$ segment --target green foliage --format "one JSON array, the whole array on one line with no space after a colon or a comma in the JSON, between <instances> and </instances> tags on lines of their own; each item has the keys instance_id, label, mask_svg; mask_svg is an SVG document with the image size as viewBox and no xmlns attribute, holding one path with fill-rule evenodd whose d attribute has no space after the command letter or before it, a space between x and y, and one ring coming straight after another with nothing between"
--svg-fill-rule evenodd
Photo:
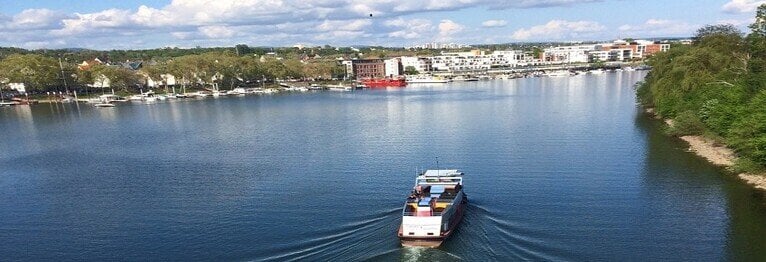
<instances>
[{"instance_id":1,"label":"green foliage","mask_svg":"<svg viewBox=\"0 0 766 262\"><path fill-rule=\"evenodd\" d=\"M742 32L734 26L730 24L717 24L715 25L708 25L697 30L696 34L694 38L697 41L714 36L721 36L726 37L741 36Z\"/></svg>"},{"instance_id":2,"label":"green foliage","mask_svg":"<svg viewBox=\"0 0 766 262\"><path fill-rule=\"evenodd\" d=\"M766 172L766 168L762 165L754 161L747 158L740 158L735 161L733 168L732 166L732 171L739 173L751 173L753 174L762 173Z\"/></svg>"},{"instance_id":3,"label":"green foliage","mask_svg":"<svg viewBox=\"0 0 766 262\"><path fill-rule=\"evenodd\" d=\"M136 89L140 88L141 82L141 78L131 70L125 68L113 66L100 65L96 65L90 69L92 72L92 76L96 79L103 79L98 76L106 77L109 81L111 88L119 89L124 90L132 89Z\"/></svg>"},{"instance_id":4,"label":"green foliage","mask_svg":"<svg viewBox=\"0 0 766 262\"><path fill-rule=\"evenodd\" d=\"M718 137L737 152L742 159L735 168L745 170L754 170L758 167L766 167L766 5L760 5L755 21L749 28L753 31L745 37L737 29L730 25L707 26L699 29L693 45L684 47L674 47L668 52L657 54L647 62L654 68L636 90L640 102L648 107L654 107L659 116L674 119L674 127L670 132L677 135L702 134Z\"/></svg>"},{"instance_id":5,"label":"green foliage","mask_svg":"<svg viewBox=\"0 0 766 262\"><path fill-rule=\"evenodd\" d=\"M404 73L407 75L415 75L419 74L419 71L413 66L407 66L406 68L405 66Z\"/></svg>"},{"instance_id":6,"label":"green foliage","mask_svg":"<svg viewBox=\"0 0 766 262\"><path fill-rule=\"evenodd\" d=\"M680 136L687 135L700 135L705 131L705 127L699 118L694 112L690 111L684 111L676 116L673 120L673 125L669 131L671 134Z\"/></svg>"},{"instance_id":7,"label":"green foliage","mask_svg":"<svg viewBox=\"0 0 766 262\"><path fill-rule=\"evenodd\" d=\"M749 29L751 30L751 35L754 35L762 37L766 37L766 5L762 5L757 8L755 21L753 24L749 25Z\"/></svg>"},{"instance_id":8,"label":"green foliage","mask_svg":"<svg viewBox=\"0 0 766 262\"><path fill-rule=\"evenodd\" d=\"M0 80L6 81L12 83L24 83L29 91L43 91L49 88L63 85L61 71L57 60L37 54L29 54L23 55L13 54L0 61Z\"/></svg>"}]
</instances>

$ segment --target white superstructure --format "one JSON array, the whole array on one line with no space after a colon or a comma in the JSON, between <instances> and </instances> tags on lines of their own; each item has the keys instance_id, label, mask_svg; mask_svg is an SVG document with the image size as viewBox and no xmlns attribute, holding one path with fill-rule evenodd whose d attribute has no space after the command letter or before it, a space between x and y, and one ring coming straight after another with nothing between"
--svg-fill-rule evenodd
<instances>
[{"instance_id":1,"label":"white superstructure","mask_svg":"<svg viewBox=\"0 0 766 262\"><path fill-rule=\"evenodd\" d=\"M462 189L463 185L463 173L457 170L428 170L417 177L411 194L405 203L402 215L402 223L399 230L399 236L404 246L418 246L437 247L452 233L460 221L467 204L467 199Z\"/></svg>"}]
</instances>

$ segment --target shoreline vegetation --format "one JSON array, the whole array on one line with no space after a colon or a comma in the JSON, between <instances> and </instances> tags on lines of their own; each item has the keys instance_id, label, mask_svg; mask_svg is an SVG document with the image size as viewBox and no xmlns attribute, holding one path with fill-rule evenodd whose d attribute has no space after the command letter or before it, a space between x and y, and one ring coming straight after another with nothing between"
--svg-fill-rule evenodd
<instances>
[{"instance_id":1,"label":"shoreline vegetation","mask_svg":"<svg viewBox=\"0 0 766 262\"><path fill-rule=\"evenodd\" d=\"M734 150L722 144L717 140L700 135L685 135L677 137L689 144L688 150L705 159L714 165L723 167L737 176L741 180L758 189L766 190L766 175L762 173L760 174L753 174L746 172L737 172L735 166L739 159ZM646 113L657 119L662 119L655 114L654 108L645 108ZM663 119L669 129L674 128L674 121L671 119Z\"/></svg>"},{"instance_id":2,"label":"shoreline vegetation","mask_svg":"<svg viewBox=\"0 0 766 262\"><path fill-rule=\"evenodd\" d=\"M152 89L165 89L169 86L218 90L229 90L239 87L259 87L280 82L305 81L313 82L332 81L334 85L339 81L350 80L352 73L343 61L358 59L384 59L405 56L432 56L447 52L465 52L476 49L489 51L515 49L529 54L542 52L543 48L565 43L536 43L480 45L455 49L421 49L373 46L359 47L305 46L283 47L252 47L245 45L237 45L233 47L197 48L186 49L170 48L139 50L120 50L102 51L82 49L28 50L16 48L0 47L0 90L15 96L24 94L45 96L49 93L70 94L75 91L79 94L89 94L102 93L102 89L136 93ZM569 63L569 67L619 68L623 64L634 66L644 65L641 59L621 62ZM414 68L403 68L405 75L438 74L430 70L420 72ZM494 69L522 70L531 68L508 67ZM473 69L460 74L474 74Z\"/></svg>"},{"instance_id":3,"label":"shoreline vegetation","mask_svg":"<svg viewBox=\"0 0 766 262\"><path fill-rule=\"evenodd\" d=\"M766 3L758 7L754 23L748 27L752 30L747 36L731 25L710 25L699 29L692 45L673 49L666 53L659 54L649 59L648 64L653 67L644 81L637 84L637 96L646 113L664 121L669 135L676 136L689 144L689 150L706 159L712 164L724 167L746 183L758 189L766 190Z\"/></svg>"}]
</instances>

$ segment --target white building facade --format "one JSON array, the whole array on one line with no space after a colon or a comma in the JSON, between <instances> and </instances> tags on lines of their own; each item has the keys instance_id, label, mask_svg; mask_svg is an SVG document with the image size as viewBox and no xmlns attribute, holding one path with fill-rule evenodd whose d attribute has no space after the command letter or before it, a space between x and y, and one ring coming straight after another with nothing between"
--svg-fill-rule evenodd
<instances>
[{"instance_id":1,"label":"white building facade","mask_svg":"<svg viewBox=\"0 0 766 262\"><path fill-rule=\"evenodd\" d=\"M415 68L418 72L422 73L429 72L433 70L432 65L432 59L425 57L413 57L403 56L399 58L405 71L409 67Z\"/></svg>"},{"instance_id":2,"label":"white building facade","mask_svg":"<svg viewBox=\"0 0 766 262\"><path fill-rule=\"evenodd\" d=\"M403 75L403 69L402 65L401 60L400 58L390 58L392 59L388 59L384 60L385 68L385 76L390 77L396 76Z\"/></svg>"},{"instance_id":3,"label":"white building facade","mask_svg":"<svg viewBox=\"0 0 766 262\"><path fill-rule=\"evenodd\" d=\"M469 71L486 70L495 68L515 67L524 56L523 53L515 50L499 51L495 51L491 54L487 54L483 51L475 50L470 52L444 53L442 55L431 57L431 60L433 71L445 71L454 72Z\"/></svg>"}]
</instances>

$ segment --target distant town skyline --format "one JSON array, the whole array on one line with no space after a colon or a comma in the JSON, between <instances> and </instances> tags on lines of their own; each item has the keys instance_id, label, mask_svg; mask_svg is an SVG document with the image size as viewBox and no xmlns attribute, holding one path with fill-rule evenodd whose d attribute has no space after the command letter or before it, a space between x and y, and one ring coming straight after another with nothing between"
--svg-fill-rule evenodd
<instances>
[{"instance_id":1,"label":"distant town skyline","mask_svg":"<svg viewBox=\"0 0 766 262\"><path fill-rule=\"evenodd\" d=\"M36 1L13 1L5 3L0 15L0 45L34 49L49 48L134 49L166 47L227 46L242 44L257 46L329 45L340 46L363 45L400 46L406 47L430 43L484 44L518 42L606 40L624 38L684 37L693 35L696 29L707 24L730 23L745 31L753 20L755 7L766 1L736 0L621 1L617 0L528 0L512 1L490 0L425 0L421 1L339 0L300 1L296 0L253 0L231 1L191 0L88 0L74 1L40 0Z\"/></svg>"}]
</instances>

